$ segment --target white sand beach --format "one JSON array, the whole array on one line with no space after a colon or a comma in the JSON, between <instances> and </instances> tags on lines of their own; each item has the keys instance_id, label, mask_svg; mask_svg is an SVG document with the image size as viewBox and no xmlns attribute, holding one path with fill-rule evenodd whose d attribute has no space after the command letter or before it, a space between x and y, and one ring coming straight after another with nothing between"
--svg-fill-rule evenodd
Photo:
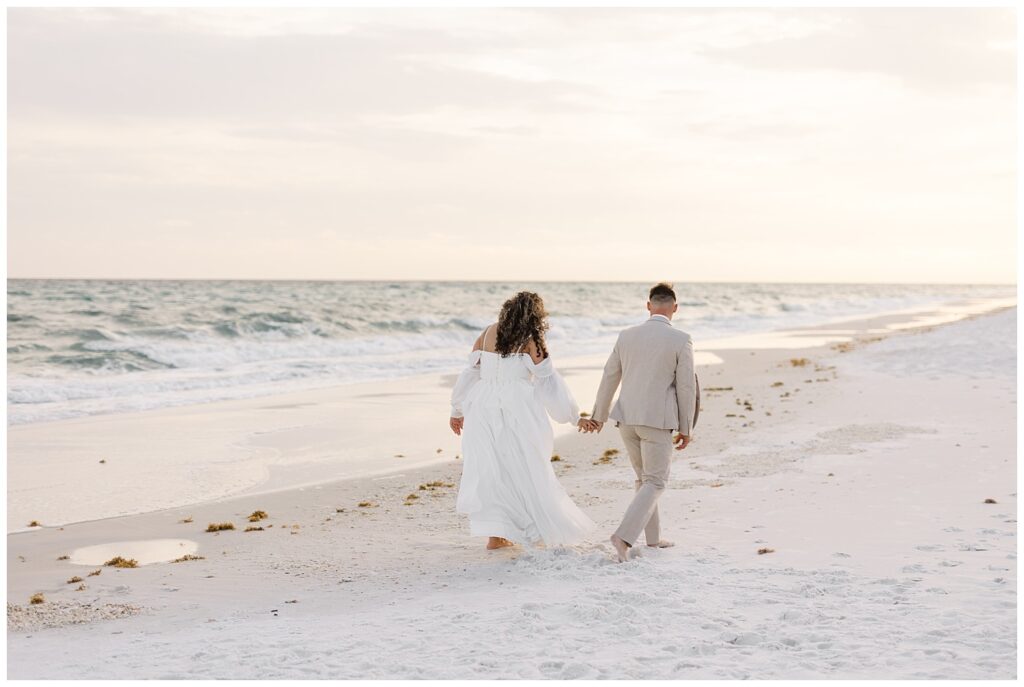
<instances>
[{"instance_id":1,"label":"white sand beach","mask_svg":"<svg viewBox=\"0 0 1024 687\"><path fill-rule=\"evenodd\" d=\"M1017 675L1017 337L1019 210L1019 13L1012 7L672 6L222 6L10 7L7 19L6 409L7 669L8 679L1014 679ZM452 433L450 394L480 334L494 324L496 350L545 349L584 413L591 413L607 359L621 335L661 311L692 340L703 405L688 449L675 453L658 513L666 548L636 546L624 562L609 541L634 497L635 476L617 427L582 435L573 423L553 426L553 444L522 380L551 368L479 353L485 382L467 404L469 442ZM488 549L456 508L459 498L481 533L544 533L552 546ZM630 421L660 424L672 414L640 385ZM671 354L623 344L621 358L670 367ZM681 335L649 332L672 342L677 370L689 367ZM559 378L544 377L557 394L565 418L576 414ZM551 481L552 469L579 509Z\"/></svg>"},{"instance_id":2,"label":"white sand beach","mask_svg":"<svg viewBox=\"0 0 1024 687\"><path fill-rule=\"evenodd\" d=\"M677 542L671 550L642 549L630 563L614 564L606 540L631 497L633 476L614 426L592 436L561 429L556 441L556 471L577 503L600 525L591 540L573 548L486 552L453 508L460 471L459 442L446 428L449 376L357 384L284 395L15 426L8 430L8 678L1014 678L1016 674L1016 307L992 302L834 323L758 340L699 342L703 407L693 444L674 460L671 484L661 501L664 536ZM604 356L556 361L584 409L591 404ZM135 569L99 565L117 555L139 560ZM207 524L229 522L236 529L206 533Z\"/></svg>"}]
</instances>

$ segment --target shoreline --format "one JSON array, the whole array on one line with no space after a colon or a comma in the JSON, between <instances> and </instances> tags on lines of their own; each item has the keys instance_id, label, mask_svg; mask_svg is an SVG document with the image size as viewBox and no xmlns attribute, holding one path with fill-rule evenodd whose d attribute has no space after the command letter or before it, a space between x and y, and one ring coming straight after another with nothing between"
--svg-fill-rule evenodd
<instances>
[{"instance_id":1,"label":"shoreline","mask_svg":"<svg viewBox=\"0 0 1024 687\"><path fill-rule=\"evenodd\" d=\"M145 282L123 289L100 283L71 286L42 282L9 288L8 426L135 412L233 399L256 398L362 382L375 382L458 368L468 342L496 314L502 289L483 283L453 286L435 282L408 287L409 307L394 312L379 304L371 316L362 307L400 285L226 284L215 282L167 290ZM1015 295L1007 286L765 285L707 285L682 302L678 317L697 340L744 332L792 328L855 315L865 316L898 308L921 308L958 300L997 299ZM555 357L607 351L619 328L636 322L642 289L608 283L550 285L543 289L558 306L551 317L550 345Z\"/></svg>"},{"instance_id":2,"label":"shoreline","mask_svg":"<svg viewBox=\"0 0 1024 687\"><path fill-rule=\"evenodd\" d=\"M1015 308L952 323L857 337L851 346L721 351L724 363L701 371L704 405L693 445L675 459L661 519L677 548L644 552L630 565L614 566L603 537L621 515L632 489L632 473L622 453L602 464L602 451L623 448L616 432L558 437L556 473L574 499L600 526L589 540L569 549L515 549L487 553L453 509L460 467L454 459L380 476L338 480L307 487L8 535L8 601L17 605L36 592L73 609L63 616L91 622L42 629L42 619L9 631L9 676L297 677L312 658L324 677L585 677L1006 676L1011 670L999 645L987 646L981 636L1013 621L1015 507L1012 412L1016 388L1001 381L966 385L956 377L903 377L904 361L942 350L928 341L1015 318ZM202 560L153 564L86 577L92 567L56 560L82 547L157 539L194 540ZM924 653L920 642L985 657L973 662ZM415 648L423 631L440 638L430 661ZM612 665L604 649L647 657L644 662ZM249 512L267 511L262 531L243 532ZM525 673L486 667L468 655L490 656ZM669 644L650 657L629 636ZM394 659L385 666L373 660L382 644L394 646ZM203 533L206 523L233 521L235 532ZM561 620L533 621L537 604ZM74 573L86 578L80 593L64 581ZM70 658L41 660L59 644ZM837 614L859 619L854 627L831 622ZM606 634L612 618L631 632ZM920 647L906 656L892 652L909 642ZM204 648L225 641L230 650L215 653ZM296 637L291 647L275 643L274 637ZM878 613L894 613L881 631ZM960 442L976 457L965 463ZM143 644L124 654L132 637ZM879 361L899 367L876 372Z\"/></svg>"},{"instance_id":3,"label":"shoreline","mask_svg":"<svg viewBox=\"0 0 1024 687\"><path fill-rule=\"evenodd\" d=\"M36 520L46 528L184 508L250 496L311 488L341 480L381 477L454 460L461 443L436 416L446 413L450 385L457 373L429 373L414 377L340 385L247 398L19 425L8 427L8 534L35 531L26 524ZM723 357L732 352L805 351L847 343L858 337L885 337L932 327L928 317L951 311L959 320L1005 309L1004 298L983 302L946 303L942 307L888 312L869 317L826 321L813 326L696 342L697 369L703 380L723 364ZM596 390L606 353L567 357L558 366L586 411ZM95 506L70 507L80 490L92 488L91 503L124 503L123 493L150 484L150 507L129 506L113 512L89 513ZM65 491L54 501L26 504L17 489L30 493ZM574 433L572 426L554 425L555 439ZM168 471L179 474L171 495L165 478ZM40 461L59 470L59 477L38 467ZM399 414L406 426L396 433L393 418ZM196 484L208 485L206 493L195 495Z\"/></svg>"}]
</instances>

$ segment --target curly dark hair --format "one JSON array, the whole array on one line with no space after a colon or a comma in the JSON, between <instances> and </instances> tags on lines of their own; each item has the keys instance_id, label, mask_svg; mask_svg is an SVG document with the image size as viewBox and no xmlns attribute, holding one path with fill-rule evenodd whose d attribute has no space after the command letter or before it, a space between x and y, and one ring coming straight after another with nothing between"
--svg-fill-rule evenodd
<instances>
[{"instance_id":1,"label":"curly dark hair","mask_svg":"<svg viewBox=\"0 0 1024 687\"><path fill-rule=\"evenodd\" d=\"M503 303L498 322L495 349L504 357L520 352L532 339L542 357L547 358L547 351L543 334L548 328L547 314L542 298L534 292L522 291Z\"/></svg>"}]
</instances>

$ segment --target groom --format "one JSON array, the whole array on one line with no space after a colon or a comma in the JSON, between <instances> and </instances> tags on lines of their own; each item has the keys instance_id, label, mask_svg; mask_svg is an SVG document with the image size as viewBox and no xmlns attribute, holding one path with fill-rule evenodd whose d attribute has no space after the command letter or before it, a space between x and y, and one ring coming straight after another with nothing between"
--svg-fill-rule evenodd
<instances>
[{"instance_id":1,"label":"groom","mask_svg":"<svg viewBox=\"0 0 1024 687\"><path fill-rule=\"evenodd\" d=\"M615 533L610 537L620 563L628 559L628 549L635 544L643 530L648 547L666 547L674 544L660 539L660 526L657 503L669 477L672 446L677 450L684 450L690 442L696 411L697 388L694 368L692 339L689 335L673 327L671 320L677 309L676 296L671 284L659 283L650 289L647 307L651 316L646 322L622 331L606 364L591 418L579 420L579 430L587 432L600 431L610 416L619 428L637 477L635 495ZM613 396L621 381L621 389L617 401L609 413ZM673 440L672 430L679 430Z\"/></svg>"}]
</instances>

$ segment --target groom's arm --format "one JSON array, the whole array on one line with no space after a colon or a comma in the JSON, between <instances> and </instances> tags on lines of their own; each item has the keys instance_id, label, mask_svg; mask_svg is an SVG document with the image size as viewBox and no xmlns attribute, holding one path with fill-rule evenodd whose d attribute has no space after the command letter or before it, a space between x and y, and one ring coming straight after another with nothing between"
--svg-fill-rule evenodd
<instances>
[{"instance_id":1,"label":"groom's arm","mask_svg":"<svg viewBox=\"0 0 1024 687\"><path fill-rule=\"evenodd\" d=\"M679 433L688 437L692 434L696 402L696 386L692 339L687 335L685 344L678 353L675 377L678 410L679 414Z\"/></svg>"},{"instance_id":2,"label":"groom's arm","mask_svg":"<svg viewBox=\"0 0 1024 687\"><path fill-rule=\"evenodd\" d=\"M621 380L622 372L621 359L619 353L619 340L617 340L604 368L603 376L599 387L591 416L592 420L602 423L607 422L614 393L618 387Z\"/></svg>"}]
</instances>

